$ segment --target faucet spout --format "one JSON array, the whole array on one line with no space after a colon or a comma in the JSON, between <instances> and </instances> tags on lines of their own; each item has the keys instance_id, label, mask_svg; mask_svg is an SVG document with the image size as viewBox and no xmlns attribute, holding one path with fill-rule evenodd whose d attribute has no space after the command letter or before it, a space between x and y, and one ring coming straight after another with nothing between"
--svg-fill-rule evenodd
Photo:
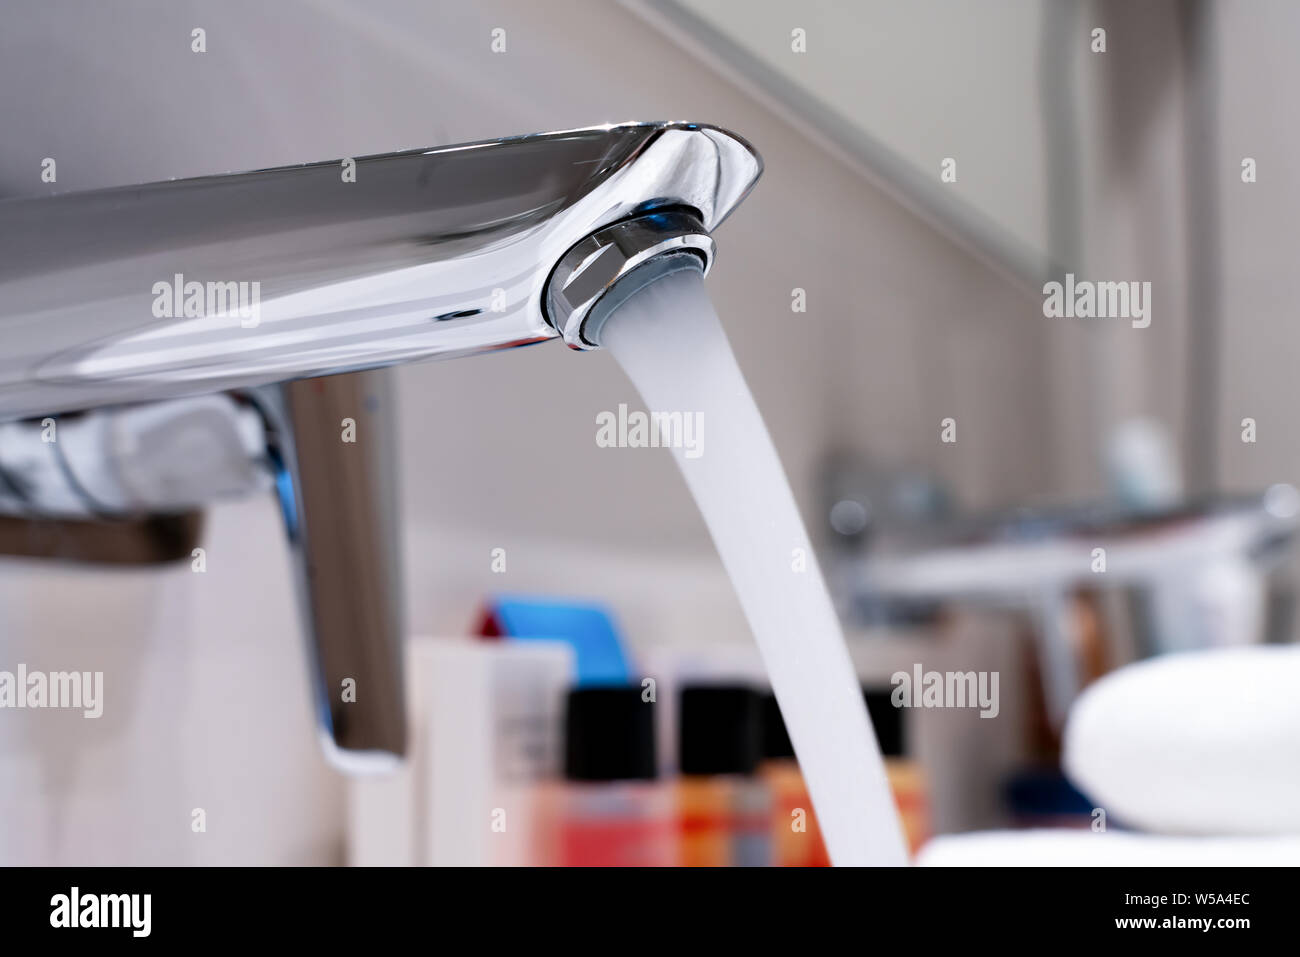
<instances>
[{"instance_id":1,"label":"faucet spout","mask_svg":"<svg viewBox=\"0 0 1300 957\"><path fill-rule=\"evenodd\" d=\"M741 138L712 126L678 123L615 125L258 171L0 202L0 420L217 391L529 344L557 336L542 303L548 276L563 256L588 236L622 220L665 207L689 210L707 234L746 196L762 169L758 156Z\"/></svg>"}]
</instances>

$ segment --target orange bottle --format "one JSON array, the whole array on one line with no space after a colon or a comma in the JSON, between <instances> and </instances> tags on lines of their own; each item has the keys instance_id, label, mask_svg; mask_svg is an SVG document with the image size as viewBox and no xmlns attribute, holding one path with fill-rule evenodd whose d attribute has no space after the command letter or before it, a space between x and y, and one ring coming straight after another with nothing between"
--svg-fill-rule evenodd
<instances>
[{"instance_id":1,"label":"orange bottle","mask_svg":"<svg viewBox=\"0 0 1300 957\"><path fill-rule=\"evenodd\" d=\"M758 695L750 688L732 685L699 685L682 688L680 697L678 754L681 776L677 784L681 863L685 866L765 866L771 863L770 820L771 796L765 783L756 773L761 753L761 724Z\"/></svg>"}]
</instances>

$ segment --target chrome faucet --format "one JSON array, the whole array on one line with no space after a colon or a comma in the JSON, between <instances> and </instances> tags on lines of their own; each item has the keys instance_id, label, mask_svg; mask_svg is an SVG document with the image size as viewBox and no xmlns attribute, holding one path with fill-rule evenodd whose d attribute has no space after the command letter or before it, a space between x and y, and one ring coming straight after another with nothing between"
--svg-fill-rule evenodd
<instances>
[{"instance_id":1,"label":"chrome faucet","mask_svg":"<svg viewBox=\"0 0 1300 957\"><path fill-rule=\"evenodd\" d=\"M273 488L280 502L297 570L320 721L331 757L346 766L389 763L406 748L389 399L381 369L392 364L514 347L560 337L575 350L598 348L600 324L614 307L655 276L679 268L709 269L715 250L709 234L749 192L762 170L759 156L736 135L704 124L655 123L615 125L250 172L0 202L0 510L11 522L120 523L183 514L215 498ZM185 543L143 552L186 558ZM21 552L2 531L0 550Z\"/></svg>"}]
</instances>

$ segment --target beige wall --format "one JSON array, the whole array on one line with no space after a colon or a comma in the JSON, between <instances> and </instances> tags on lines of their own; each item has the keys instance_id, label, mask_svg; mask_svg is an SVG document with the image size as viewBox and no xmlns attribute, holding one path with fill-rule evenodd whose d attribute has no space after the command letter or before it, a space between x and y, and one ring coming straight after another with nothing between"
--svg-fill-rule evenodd
<instances>
[{"instance_id":1,"label":"beige wall","mask_svg":"<svg viewBox=\"0 0 1300 957\"><path fill-rule=\"evenodd\" d=\"M1206 425L1217 430L1223 479L1230 488L1249 489L1280 480L1300 484L1300 450L1295 422L1300 403L1300 382L1294 372L1300 350L1300 324L1297 320L1297 261L1300 257L1300 183L1295 158L1300 145L1300 126L1293 98L1298 68L1289 39L1300 35L1300 6L1280 0L1251 3L1234 0L1221 8L1222 41L1229 54L1222 60L1220 110L1222 128L1218 158L1222 188L1224 274L1223 299L1226 330L1222 359L1224 394L1222 421ZM1240 442L1240 421L1249 416L1259 422L1259 442L1252 446ZM1258 160L1258 182L1248 185L1240 181L1240 163L1247 155Z\"/></svg>"}]
</instances>

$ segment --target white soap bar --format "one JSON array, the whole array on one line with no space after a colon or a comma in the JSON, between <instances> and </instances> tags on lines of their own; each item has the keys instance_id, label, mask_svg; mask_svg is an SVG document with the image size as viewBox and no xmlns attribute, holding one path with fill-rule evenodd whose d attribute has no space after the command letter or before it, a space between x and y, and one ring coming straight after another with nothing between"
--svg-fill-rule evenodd
<instances>
[{"instance_id":1,"label":"white soap bar","mask_svg":"<svg viewBox=\"0 0 1300 957\"><path fill-rule=\"evenodd\" d=\"M1300 647L1255 647L1172 654L1125 667L1090 686L1072 707L1064 738L1064 767L1071 781L1114 820L1143 831L1179 834L1257 834L1300 833Z\"/></svg>"}]
</instances>

